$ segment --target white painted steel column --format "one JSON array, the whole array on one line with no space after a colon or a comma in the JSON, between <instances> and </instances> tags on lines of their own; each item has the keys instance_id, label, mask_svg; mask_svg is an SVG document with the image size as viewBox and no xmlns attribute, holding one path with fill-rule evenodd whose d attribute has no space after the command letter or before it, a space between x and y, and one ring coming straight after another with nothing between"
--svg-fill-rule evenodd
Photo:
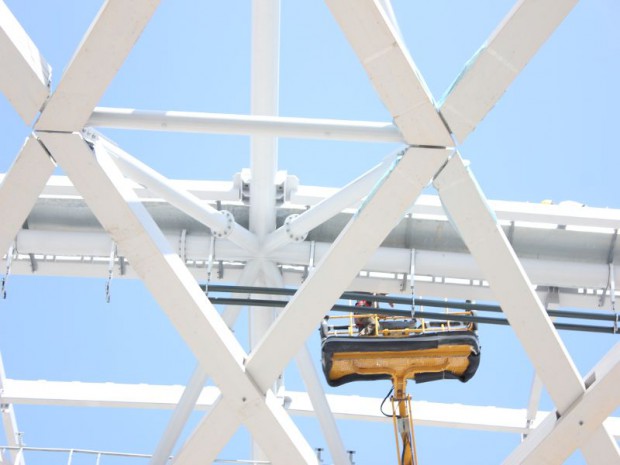
<instances>
[{"instance_id":1,"label":"white painted steel column","mask_svg":"<svg viewBox=\"0 0 620 465\"><path fill-rule=\"evenodd\" d=\"M182 191L173 186L168 179L118 147L100 138L96 143L100 145L109 154L124 174L136 182L143 185L169 203L211 229L217 237L225 237L249 253L254 254L258 252L258 242L255 236L237 223L231 220L230 214L224 214L187 191Z\"/></svg>"},{"instance_id":2,"label":"white painted steel column","mask_svg":"<svg viewBox=\"0 0 620 465\"><path fill-rule=\"evenodd\" d=\"M407 153L397 160L366 202L334 243L329 252L289 302L268 333L250 355L244 366L258 388L269 393L269 388L287 364L297 353L324 315L325 310L333 305L370 256L428 183L444 164L449 154L447 150L424 148L410 148ZM196 437L205 437L209 427L215 427L220 418L225 418L230 410L224 397L205 418L194 433ZM186 453L193 456L200 453L201 441L194 441L190 448L185 447Z\"/></svg>"},{"instance_id":3,"label":"white painted steel column","mask_svg":"<svg viewBox=\"0 0 620 465\"><path fill-rule=\"evenodd\" d=\"M520 0L480 49L472 58L452 85L440 106L442 116L461 144L494 106L512 82L576 4L578 0L567 0L559 2L555 0Z\"/></svg>"},{"instance_id":4,"label":"white painted steel column","mask_svg":"<svg viewBox=\"0 0 620 465\"><path fill-rule=\"evenodd\" d=\"M59 83L54 92L47 102L45 108L35 126L36 130L69 131L78 131L83 128L91 113L131 50L159 4L159 0L137 0L130 2L122 0L107 0L102 6L70 62L67 66Z\"/></svg>"},{"instance_id":5,"label":"white painted steel column","mask_svg":"<svg viewBox=\"0 0 620 465\"><path fill-rule=\"evenodd\" d=\"M251 114L256 115L274 116L278 114L279 88L280 18L280 0L252 0L251 96ZM278 167L278 138L266 136L253 136L250 141L250 169L251 175L250 190L249 228L258 238L259 242L263 243L267 235L276 228L276 204L275 177ZM251 349L269 328L274 320L273 310L262 309L251 313L250 323ZM267 458L254 439L253 448L253 459L262 460Z\"/></svg>"},{"instance_id":6,"label":"white painted steel column","mask_svg":"<svg viewBox=\"0 0 620 465\"><path fill-rule=\"evenodd\" d=\"M506 459L505 464L534 465L545 463L563 463L577 447L587 448L594 434L594 448L585 455L589 464L620 464L620 452L614 439L601 424L620 404L620 347L617 343L603 358L585 379L592 382L582 395L558 418L554 415L550 415L539 428L533 431L523 443Z\"/></svg>"},{"instance_id":7,"label":"white painted steel column","mask_svg":"<svg viewBox=\"0 0 620 465\"><path fill-rule=\"evenodd\" d=\"M264 248L265 254L269 254L280 247L293 241L297 237L304 237L310 231L339 213L344 209L351 206L363 198L383 175L394 161L398 154L394 153L385 158L384 161L345 186L330 197L326 198L273 232L266 238Z\"/></svg>"},{"instance_id":8,"label":"white painted steel column","mask_svg":"<svg viewBox=\"0 0 620 465\"><path fill-rule=\"evenodd\" d=\"M313 451L272 393L261 390L247 374L244 365L246 354L213 306L208 300L176 253L171 250L161 232L141 203L136 200L134 192L126 186L124 179L112 161L102 157L106 172L101 167L88 146L78 134L49 133L42 135L43 142L56 158L72 180L99 221L110 233L121 251L125 255L200 362L220 388L227 401L225 421L218 425L217 433L236 430L240 422L244 423L260 443L274 464L305 463L317 463ZM219 452L207 444L202 444L196 459L205 462L213 461Z\"/></svg>"},{"instance_id":9,"label":"white painted steel column","mask_svg":"<svg viewBox=\"0 0 620 465\"><path fill-rule=\"evenodd\" d=\"M30 124L35 116L41 109L50 92L50 82L51 68L46 62L35 45L4 2L0 0L0 57L2 57L2 67L0 71L0 89L26 124Z\"/></svg>"},{"instance_id":10,"label":"white painted steel column","mask_svg":"<svg viewBox=\"0 0 620 465\"><path fill-rule=\"evenodd\" d=\"M276 115L278 111L279 69L280 0L252 0L252 40L251 111L253 115ZM275 229L275 176L278 166L277 137L255 136L251 140L251 151L250 218L250 229L261 240L270 232Z\"/></svg>"},{"instance_id":11,"label":"white painted steel column","mask_svg":"<svg viewBox=\"0 0 620 465\"><path fill-rule=\"evenodd\" d=\"M29 136L0 185L0 210L1 214L0 229L0 257L4 254L17 235L44 188L47 181L55 169L55 163L34 136Z\"/></svg>"},{"instance_id":12,"label":"white painted steel column","mask_svg":"<svg viewBox=\"0 0 620 465\"><path fill-rule=\"evenodd\" d=\"M528 356L545 385L559 412L563 414L584 392L585 388L580 376L559 336L505 236L471 174L457 153L434 181L444 205L467 246L476 260ZM616 449L616 444L608 443L607 448Z\"/></svg>"},{"instance_id":13,"label":"white painted steel column","mask_svg":"<svg viewBox=\"0 0 620 465\"><path fill-rule=\"evenodd\" d=\"M226 134L313 139L360 141L394 143L404 143L400 130L391 122L350 121L344 120L291 117L271 115L245 115L176 111L159 111L118 108L96 107L87 124L96 127L108 127L121 129Z\"/></svg>"}]
</instances>

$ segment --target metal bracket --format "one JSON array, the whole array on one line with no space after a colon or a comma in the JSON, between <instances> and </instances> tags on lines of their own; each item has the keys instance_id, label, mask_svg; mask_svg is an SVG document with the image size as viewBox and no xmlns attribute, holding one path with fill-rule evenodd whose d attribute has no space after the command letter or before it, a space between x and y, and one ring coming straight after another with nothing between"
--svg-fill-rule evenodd
<instances>
[{"instance_id":1,"label":"metal bracket","mask_svg":"<svg viewBox=\"0 0 620 465\"><path fill-rule=\"evenodd\" d=\"M233 227L235 222L233 214L227 210L221 210L220 213L226 217L226 223L225 227L221 230L212 230L212 235L218 238L224 238L228 236L232 233Z\"/></svg>"},{"instance_id":2,"label":"metal bracket","mask_svg":"<svg viewBox=\"0 0 620 465\"><path fill-rule=\"evenodd\" d=\"M180 235L178 249L178 254L183 262L184 264L186 261L186 241L187 231L186 229L182 229Z\"/></svg>"},{"instance_id":3,"label":"metal bracket","mask_svg":"<svg viewBox=\"0 0 620 465\"><path fill-rule=\"evenodd\" d=\"M512 247L513 245L514 247L513 241L515 229L515 221L510 221L510 225L508 231L506 235L508 240Z\"/></svg>"},{"instance_id":4,"label":"metal bracket","mask_svg":"<svg viewBox=\"0 0 620 465\"><path fill-rule=\"evenodd\" d=\"M559 287L554 286L550 286L547 288L547 292L545 298L544 306L546 310L548 310L550 305L553 304L559 304L560 299L559 294Z\"/></svg>"},{"instance_id":5,"label":"metal bracket","mask_svg":"<svg viewBox=\"0 0 620 465\"><path fill-rule=\"evenodd\" d=\"M309 276L310 272L314 269L315 263L315 241L311 241L310 246L310 250L309 263L308 265L304 267L304 272L302 276L302 281L303 283L308 276Z\"/></svg>"},{"instance_id":6,"label":"metal bracket","mask_svg":"<svg viewBox=\"0 0 620 465\"><path fill-rule=\"evenodd\" d=\"M300 234L295 234L292 230L291 224L294 219L300 215L298 214L292 214L287 217L284 222L284 226L287 233L290 239L295 242L300 242L304 241L307 237L308 233Z\"/></svg>"},{"instance_id":7,"label":"metal bracket","mask_svg":"<svg viewBox=\"0 0 620 465\"><path fill-rule=\"evenodd\" d=\"M7 252L6 257L6 267L4 276L2 278L0 285L0 294L5 300L7 295L6 287L11 268L12 261L14 257L15 249L15 242L12 242Z\"/></svg>"},{"instance_id":8,"label":"metal bracket","mask_svg":"<svg viewBox=\"0 0 620 465\"><path fill-rule=\"evenodd\" d=\"M32 252L28 254L30 261L31 271L34 275L38 269L38 264L36 260L35 256ZM22 227L25 231L29 229L29 225L27 220L26 220L23 225Z\"/></svg>"}]
</instances>

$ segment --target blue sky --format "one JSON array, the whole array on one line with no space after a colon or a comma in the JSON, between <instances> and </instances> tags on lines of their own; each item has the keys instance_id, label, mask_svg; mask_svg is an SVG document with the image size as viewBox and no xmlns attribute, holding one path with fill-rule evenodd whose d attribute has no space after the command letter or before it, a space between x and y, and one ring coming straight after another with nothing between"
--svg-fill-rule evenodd
<instances>
[{"instance_id":1,"label":"blue sky","mask_svg":"<svg viewBox=\"0 0 620 465\"><path fill-rule=\"evenodd\" d=\"M620 189L616 186L620 163L615 147L620 99L617 83L620 67L619 3L614 0L585 0L578 4L472 135L459 148L488 198L531 202L573 200L592 206L620 208ZM104 304L104 281L11 276L8 299L0 302L0 346L9 378L169 384L186 384L195 364L193 357L140 282L113 281L112 303ZM250 106L250 2L164 1L100 103L101 106L248 114ZM392 120L325 5L317 0L282 0L280 115L376 121ZM513 5L511 1L393 1L409 51L437 101ZM17 419L28 445L103 449L151 453L170 413L155 411L133 411L17 406ZM124 149L171 178L232 179L233 174L249 166L248 137L103 130ZM415 400L525 408L533 370L509 328L481 327L483 359L478 375L470 383L443 382L409 387ZM378 162L397 145L284 139L279 142L279 168L297 176L304 185L342 186ZM53 68L53 87L56 83L100 5L100 1L5 1ZM421 463L499 463L520 440L514 435L429 428L416 429ZM346 446L355 450L358 465L389 463L394 459L392 430L389 425L340 422ZM0 172L6 171L31 129L22 123L4 97L0 95ZM617 340L608 336L560 333L582 374L584 375ZM383 397L387 383L354 383L329 392ZM326 447L313 419L298 420L314 447ZM242 432L221 457L244 457L248 442ZM287 386L294 390L303 389L294 368L287 373ZM309 343L317 362L320 356L315 337ZM463 450L482 449L482 453L464 456ZM578 452L569 463L584 463ZM553 408L546 397L541 408Z\"/></svg>"}]
</instances>

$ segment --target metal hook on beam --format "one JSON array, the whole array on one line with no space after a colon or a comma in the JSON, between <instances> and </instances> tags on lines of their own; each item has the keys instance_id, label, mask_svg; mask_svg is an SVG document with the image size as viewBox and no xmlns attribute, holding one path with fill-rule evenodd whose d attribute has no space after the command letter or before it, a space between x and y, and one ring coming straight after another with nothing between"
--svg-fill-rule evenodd
<instances>
[{"instance_id":1,"label":"metal hook on beam","mask_svg":"<svg viewBox=\"0 0 620 465\"><path fill-rule=\"evenodd\" d=\"M6 257L6 264L5 273L1 280L0 287L0 294L4 300L7 295L6 289L6 285L10 274L11 266L15 250L15 242L12 242L7 252Z\"/></svg>"},{"instance_id":2,"label":"metal hook on beam","mask_svg":"<svg viewBox=\"0 0 620 465\"><path fill-rule=\"evenodd\" d=\"M216 237L215 234L212 234L210 240L210 249L207 264L207 280L205 286L205 295L209 296L208 295L209 286L211 278L214 258L215 241Z\"/></svg>"},{"instance_id":3,"label":"metal hook on beam","mask_svg":"<svg viewBox=\"0 0 620 465\"><path fill-rule=\"evenodd\" d=\"M113 271L116 258L117 254L117 247L115 242L112 242L112 244L109 258L108 277L106 283L105 289L105 293L106 303L110 303L111 291L110 293L111 282L113 275Z\"/></svg>"}]
</instances>

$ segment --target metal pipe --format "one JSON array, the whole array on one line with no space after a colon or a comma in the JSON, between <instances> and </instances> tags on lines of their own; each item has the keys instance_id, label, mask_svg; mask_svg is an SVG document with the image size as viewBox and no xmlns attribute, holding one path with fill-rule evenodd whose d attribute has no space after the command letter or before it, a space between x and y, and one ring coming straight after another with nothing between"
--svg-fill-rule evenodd
<instances>
[{"instance_id":1,"label":"metal pipe","mask_svg":"<svg viewBox=\"0 0 620 465\"><path fill-rule=\"evenodd\" d=\"M382 162L345 186L330 197L324 199L308 210L293 218L268 236L265 245L265 252L269 253L286 244L293 241L295 237L303 237L310 231L328 220L342 211L360 201L378 181L395 159L398 153L394 152L386 157Z\"/></svg>"},{"instance_id":2,"label":"metal pipe","mask_svg":"<svg viewBox=\"0 0 620 465\"><path fill-rule=\"evenodd\" d=\"M126 176L143 185L177 208L208 227L218 236L227 236L233 242L244 249L253 253L258 252L258 242L255 236L231 219L229 215L225 215L188 192L180 191L173 186L168 179L146 165L107 141L101 140L101 145L95 144L95 150L101 146Z\"/></svg>"},{"instance_id":3,"label":"metal pipe","mask_svg":"<svg viewBox=\"0 0 620 465\"><path fill-rule=\"evenodd\" d=\"M96 107L87 124L96 127L110 127L120 129L227 134L296 138L400 143L404 142L399 130L392 122L375 122L344 120L303 118L262 115L243 115L172 111L155 111L119 108Z\"/></svg>"}]
</instances>

